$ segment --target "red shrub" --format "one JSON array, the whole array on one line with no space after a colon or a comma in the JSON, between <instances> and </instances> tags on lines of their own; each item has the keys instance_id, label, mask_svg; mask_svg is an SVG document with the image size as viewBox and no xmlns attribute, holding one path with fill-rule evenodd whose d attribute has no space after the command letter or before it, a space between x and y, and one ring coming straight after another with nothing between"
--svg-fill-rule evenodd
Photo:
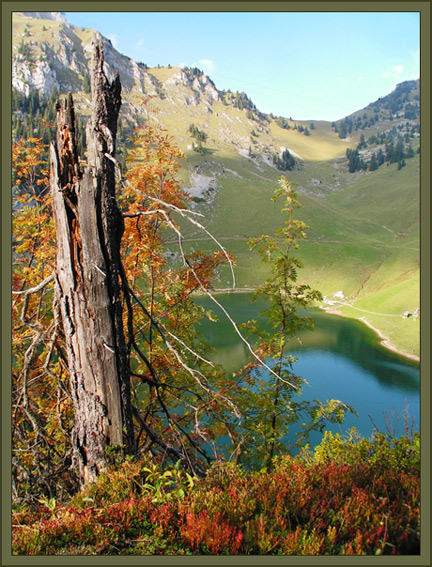
<instances>
[{"instance_id":1,"label":"red shrub","mask_svg":"<svg viewBox=\"0 0 432 567\"><path fill-rule=\"evenodd\" d=\"M180 532L184 541L195 551L201 550L215 555L224 554L236 555L239 551L243 538L242 532L235 527L230 526L219 512L211 515L206 510L196 513L190 509L185 509L180 527Z\"/></svg>"}]
</instances>

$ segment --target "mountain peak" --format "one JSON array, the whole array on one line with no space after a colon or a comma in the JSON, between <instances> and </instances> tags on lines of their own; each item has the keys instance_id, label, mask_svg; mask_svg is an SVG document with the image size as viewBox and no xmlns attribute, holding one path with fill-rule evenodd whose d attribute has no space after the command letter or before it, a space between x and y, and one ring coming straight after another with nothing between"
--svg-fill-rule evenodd
<instances>
[{"instance_id":1,"label":"mountain peak","mask_svg":"<svg viewBox=\"0 0 432 567\"><path fill-rule=\"evenodd\" d=\"M66 23L67 21L64 12L21 12L22 15L26 17L38 19L44 19L61 22Z\"/></svg>"}]
</instances>

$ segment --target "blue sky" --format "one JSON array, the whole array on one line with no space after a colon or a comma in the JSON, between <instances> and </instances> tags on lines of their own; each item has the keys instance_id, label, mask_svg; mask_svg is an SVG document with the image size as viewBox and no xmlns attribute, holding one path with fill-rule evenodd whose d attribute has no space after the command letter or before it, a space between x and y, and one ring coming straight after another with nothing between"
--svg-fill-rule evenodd
<instances>
[{"instance_id":1,"label":"blue sky","mask_svg":"<svg viewBox=\"0 0 432 567\"><path fill-rule=\"evenodd\" d=\"M196 12L65 12L67 21L73 25L95 29L111 40L113 44L121 53L150 66L197 66L211 78L219 90L245 91L261 111L300 120L336 120L364 107L393 90L398 82L419 78L420 42L420 17L418 12Z\"/></svg>"}]
</instances>

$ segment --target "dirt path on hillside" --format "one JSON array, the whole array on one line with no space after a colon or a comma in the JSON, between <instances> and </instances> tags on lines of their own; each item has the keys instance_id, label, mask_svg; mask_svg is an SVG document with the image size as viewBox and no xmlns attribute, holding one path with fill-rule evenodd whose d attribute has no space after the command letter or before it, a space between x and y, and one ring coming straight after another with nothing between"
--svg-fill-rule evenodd
<instances>
[{"instance_id":1,"label":"dirt path on hillside","mask_svg":"<svg viewBox=\"0 0 432 567\"><path fill-rule=\"evenodd\" d=\"M391 229L384 225L380 225L380 224L373 221L367 221L370 222L370 223L380 227L381 228L391 233L394 241L395 240L397 239L397 234Z\"/></svg>"},{"instance_id":2,"label":"dirt path on hillside","mask_svg":"<svg viewBox=\"0 0 432 567\"><path fill-rule=\"evenodd\" d=\"M373 315L389 317L399 317L402 315L398 314L387 314L372 312L362 309L355 307L349 303L344 302L335 300L337 301L333 301L329 304L333 307L331 308L335 307L346 306L358 311L369 314ZM326 300L323 301L326 302Z\"/></svg>"}]
</instances>

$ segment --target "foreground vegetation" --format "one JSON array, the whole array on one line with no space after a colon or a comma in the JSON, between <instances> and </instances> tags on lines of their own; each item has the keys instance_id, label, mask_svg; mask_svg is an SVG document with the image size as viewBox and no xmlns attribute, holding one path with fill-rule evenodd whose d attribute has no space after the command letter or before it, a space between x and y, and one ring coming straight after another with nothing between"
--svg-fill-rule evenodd
<instances>
[{"instance_id":1,"label":"foreground vegetation","mask_svg":"<svg viewBox=\"0 0 432 567\"><path fill-rule=\"evenodd\" d=\"M270 469L250 471L231 463L215 463L204 480L193 478L178 467L165 468L162 463L146 459L131 459L112 468L84 491L80 492L66 505L57 504L55 500L40 501L40 506L32 509L23 508L14 512L13 553L21 555L273 555L343 555L420 554L420 526L419 437L406 435L395 440L378 433L372 440L360 439L353 429L347 439L327 432L322 442L313 452L307 450L295 457L284 456L274 459Z\"/></svg>"}]
</instances>

